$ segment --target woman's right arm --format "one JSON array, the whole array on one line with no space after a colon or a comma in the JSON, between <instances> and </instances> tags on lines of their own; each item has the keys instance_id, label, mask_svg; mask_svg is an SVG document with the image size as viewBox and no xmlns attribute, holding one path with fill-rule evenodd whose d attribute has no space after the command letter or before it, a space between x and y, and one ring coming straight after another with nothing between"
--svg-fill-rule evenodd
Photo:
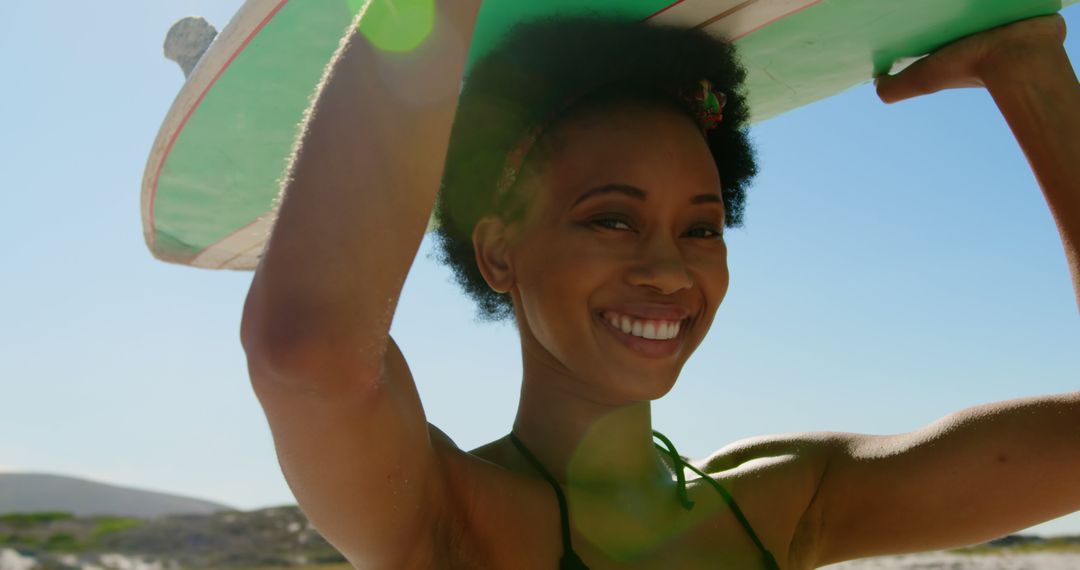
<instances>
[{"instance_id":1,"label":"woman's right arm","mask_svg":"<svg viewBox=\"0 0 1080 570\"><path fill-rule=\"evenodd\" d=\"M453 495L439 459L453 443L432 437L407 364L388 333L406 275L419 248L439 187L465 61L480 0L436 0L435 26L424 42L412 52L383 52L358 33L351 33L336 54L318 94L289 169L279 214L245 302L241 333L252 383L270 424L281 468L304 512L323 535L357 567L427 567L449 513Z\"/></svg>"}]
</instances>

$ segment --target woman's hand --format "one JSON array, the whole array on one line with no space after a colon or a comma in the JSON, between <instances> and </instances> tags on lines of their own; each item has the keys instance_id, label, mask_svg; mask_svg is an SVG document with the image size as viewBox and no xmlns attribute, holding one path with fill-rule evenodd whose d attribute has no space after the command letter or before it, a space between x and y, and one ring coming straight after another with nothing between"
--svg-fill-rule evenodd
<instances>
[{"instance_id":1,"label":"woman's hand","mask_svg":"<svg viewBox=\"0 0 1080 570\"><path fill-rule=\"evenodd\" d=\"M1062 44L1066 35L1065 20L1058 14L1020 21L982 32L959 40L940 49L894 76L881 76L876 82L878 95L886 104L951 88L984 87L996 83L1036 82L1052 73L1055 67L1042 64L1067 58Z\"/></svg>"}]
</instances>

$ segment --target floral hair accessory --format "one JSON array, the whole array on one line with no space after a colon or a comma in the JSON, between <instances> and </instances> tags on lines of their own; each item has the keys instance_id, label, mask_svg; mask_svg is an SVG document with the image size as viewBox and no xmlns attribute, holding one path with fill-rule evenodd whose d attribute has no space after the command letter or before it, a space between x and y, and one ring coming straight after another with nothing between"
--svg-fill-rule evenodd
<instances>
[{"instance_id":1,"label":"floral hair accessory","mask_svg":"<svg viewBox=\"0 0 1080 570\"><path fill-rule=\"evenodd\" d=\"M690 104L697 116L698 121L704 132L717 128L723 119L723 111L727 101L726 93L716 91L708 79L702 79L693 87L682 91L679 95L685 102Z\"/></svg>"}]
</instances>

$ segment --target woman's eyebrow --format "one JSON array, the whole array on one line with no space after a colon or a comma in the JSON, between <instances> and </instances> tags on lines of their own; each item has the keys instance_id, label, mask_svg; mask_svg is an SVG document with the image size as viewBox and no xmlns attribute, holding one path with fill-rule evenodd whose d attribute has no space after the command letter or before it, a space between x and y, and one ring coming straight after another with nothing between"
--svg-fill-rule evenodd
<instances>
[{"instance_id":1,"label":"woman's eyebrow","mask_svg":"<svg viewBox=\"0 0 1080 570\"><path fill-rule=\"evenodd\" d=\"M614 193L621 194L642 201L646 201L646 193L642 190L636 187L630 185L619 183L610 183L595 187L590 189L582 193L570 207L574 207L592 197ZM702 194L692 197L690 201L692 205L711 203L722 203L722 199L719 193L715 194Z\"/></svg>"},{"instance_id":2,"label":"woman's eyebrow","mask_svg":"<svg viewBox=\"0 0 1080 570\"><path fill-rule=\"evenodd\" d=\"M640 189L626 184L616 183L609 183L588 190L581 194L570 207L574 207L590 198L597 196L614 193L622 194L642 201L646 201L646 193Z\"/></svg>"},{"instance_id":3,"label":"woman's eyebrow","mask_svg":"<svg viewBox=\"0 0 1080 570\"><path fill-rule=\"evenodd\" d=\"M703 194L692 197L690 201L692 205L696 205L699 204L716 203L722 204L723 202L722 198L720 194Z\"/></svg>"}]
</instances>

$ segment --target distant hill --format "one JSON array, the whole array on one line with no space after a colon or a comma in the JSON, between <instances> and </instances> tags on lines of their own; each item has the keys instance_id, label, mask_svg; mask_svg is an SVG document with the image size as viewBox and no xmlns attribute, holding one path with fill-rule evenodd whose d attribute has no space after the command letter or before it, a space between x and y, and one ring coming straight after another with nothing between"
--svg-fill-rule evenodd
<instances>
[{"instance_id":1,"label":"distant hill","mask_svg":"<svg viewBox=\"0 0 1080 570\"><path fill-rule=\"evenodd\" d=\"M0 514L54 511L71 513L77 516L106 515L149 518L178 514L211 514L218 511L235 509L226 505L188 497L112 485L71 477L48 474L28 473L0 473Z\"/></svg>"},{"instance_id":2,"label":"distant hill","mask_svg":"<svg viewBox=\"0 0 1080 570\"><path fill-rule=\"evenodd\" d=\"M295 505L248 512L228 511L207 515L173 515L150 519L118 517L76 517L60 512L30 513L0 515L0 569L127 570L214 570L336 565L325 570L349 570L345 558L323 539Z\"/></svg>"}]
</instances>

